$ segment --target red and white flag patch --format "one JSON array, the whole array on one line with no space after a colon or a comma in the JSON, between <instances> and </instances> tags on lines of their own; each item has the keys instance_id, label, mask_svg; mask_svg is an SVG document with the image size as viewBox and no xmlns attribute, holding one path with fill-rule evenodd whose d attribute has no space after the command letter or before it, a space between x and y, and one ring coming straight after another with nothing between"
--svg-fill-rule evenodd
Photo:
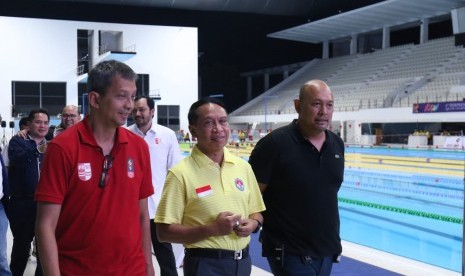
<instances>
[{"instance_id":1,"label":"red and white flag patch","mask_svg":"<svg viewBox=\"0 0 465 276\"><path fill-rule=\"evenodd\" d=\"M78 175L79 179L83 181L87 181L91 178L92 174L91 167L90 163L78 163Z\"/></svg>"},{"instance_id":2,"label":"red and white flag patch","mask_svg":"<svg viewBox=\"0 0 465 276\"><path fill-rule=\"evenodd\" d=\"M213 192L210 185L205 185L207 186L200 187L195 190L197 194L198 197L201 198L209 195L213 193Z\"/></svg>"}]
</instances>

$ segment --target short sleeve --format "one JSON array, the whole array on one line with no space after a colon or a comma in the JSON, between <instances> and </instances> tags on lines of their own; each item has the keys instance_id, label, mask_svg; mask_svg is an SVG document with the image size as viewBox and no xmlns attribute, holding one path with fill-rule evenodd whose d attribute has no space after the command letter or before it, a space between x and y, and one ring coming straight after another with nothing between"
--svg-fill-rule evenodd
<instances>
[{"instance_id":1,"label":"short sleeve","mask_svg":"<svg viewBox=\"0 0 465 276\"><path fill-rule=\"evenodd\" d=\"M154 189L152 183L152 176L150 159L148 145L144 142L143 144L141 141L140 145L142 145L141 153L142 153L141 163L145 164L144 171L143 169L144 176L142 180L140 192L139 197L139 199L143 199L148 197L154 194Z\"/></svg>"},{"instance_id":2,"label":"short sleeve","mask_svg":"<svg viewBox=\"0 0 465 276\"><path fill-rule=\"evenodd\" d=\"M183 182L170 170L168 173L163 190L160 202L158 206L155 218L155 223L174 224L178 224L182 223L182 220L186 203L186 190Z\"/></svg>"},{"instance_id":3,"label":"short sleeve","mask_svg":"<svg viewBox=\"0 0 465 276\"><path fill-rule=\"evenodd\" d=\"M61 205L66 194L68 180L72 172L71 161L66 158L65 152L56 144L52 142L47 147L47 151L43 161L40 178L36 191L35 197L37 202L47 202Z\"/></svg>"},{"instance_id":4,"label":"short sleeve","mask_svg":"<svg viewBox=\"0 0 465 276\"><path fill-rule=\"evenodd\" d=\"M252 152L249 159L249 162L255 175L258 182L266 185L270 183L270 178L272 174L275 161L277 157L277 149L272 138L271 133L263 138L257 143Z\"/></svg>"}]
</instances>

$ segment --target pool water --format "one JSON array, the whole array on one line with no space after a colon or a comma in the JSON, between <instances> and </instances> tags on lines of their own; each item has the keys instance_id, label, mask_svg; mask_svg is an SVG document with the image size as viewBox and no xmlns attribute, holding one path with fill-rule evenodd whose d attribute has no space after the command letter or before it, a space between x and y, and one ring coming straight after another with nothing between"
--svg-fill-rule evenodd
<instances>
[{"instance_id":1,"label":"pool water","mask_svg":"<svg viewBox=\"0 0 465 276\"><path fill-rule=\"evenodd\" d=\"M462 237L463 217L465 152L459 151L378 148L346 147L344 181L338 194L341 224L341 239L348 241L458 272L461 272L462 254ZM237 150L238 155L248 161L248 156ZM229 149L233 154L237 149Z\"/></svg>"},{"instance_id":2,"label":"pool water","mask_svg":"<svg viewBox=\"0 0 465 276\"><path fill-rule=\"evenodd\" d=\"M462 256L463 192L464 179L463 172L465 154L461 152L453 152L426 150L346 148L346 167L343 184L338 195L341 221L341 238L345 240L423 262L459 272L461 271ZM378 167L372 167L375 163Z\"/></svg>"}]
</instances>

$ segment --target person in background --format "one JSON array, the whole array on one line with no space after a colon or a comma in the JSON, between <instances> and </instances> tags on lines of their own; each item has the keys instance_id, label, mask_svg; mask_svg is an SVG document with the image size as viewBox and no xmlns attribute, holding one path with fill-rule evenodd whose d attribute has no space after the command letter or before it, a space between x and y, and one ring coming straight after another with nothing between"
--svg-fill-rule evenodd
<instances>
[{"instance_id":1,"label":"person in background","mask_svg":"<svg viewBox=\"0 0 465 276\"><path fill-rule=\"evenodd\" d=\"M45 137L48 131L49 123L49 115L47 110L43 109L33 109L29 114L28 119L29 123L26 140L16 134L10 141L8 148L9 164L8 173L9 171L10 189L11 195L10 200L9 213L10 225L13 237L13 244L12 248L10 268L13 275L23 275L30 255L31 243L35 235L34 227L36 218L36 203L34 200L34 195L41 171L42 162L47 145ZM35 275L43 275L39 258L38 259Z\"/></svg>"},{"instance_id":2,"label":"person in background","mask_svg":"<svg viewBox=\"0 0 465 276\"><path fill-rule=\"evenodd\" d=\"M29 120L27 116L23 116L19 121L19 132L23 131L24 129L24 133L22 137L25 138L27 137L28 125L29 124L28 120ZM2 155L5 166L7 167L9 166L8 147L8 143L2 150Z\"/></svg>"},{"instance_id":3,"label":"person in background","mask_svg":"<svg viewBox=\"0 0 465 276\"><path fill-rule=\"evenodd\" d=\"M1 167L0 182L2 182L2 185L0 185L0 196L1 200L0 209L0 275L5 276L11 275L7 257L7 232L9 223L8 222L8 216L7 216L9 205L9 197L10 197L8 180L7 169L3 160L2 156L0 156L0 163Z\"/></svg>"},{"instance_id":4,"label":"person in background","mask_svg":"<svg viewBox=\"0 0 465 276\"><path fill-rule=\"evenodd\" d=\"M72 126L78 123L81 119L81 115L79 114L78 107L74 105L68 105L63 108L61 115L61 123L55 128L53 133L53 137L55 137L62 132Z\"/></svg>"},{"instance_id":5,"label":"person in background","mask_svg":"<svg viewBox=\"0 0 465 276\"><path fill-rule=\"evenodd\" d=\"M176 262L171 243L158 242L154 220L156 210L160 200L168 170L174 165L182 159L180 147L175 133L171 129L152 122L155 111L155 105L154 100L146 96L136 96L134 103L133 117L136 123L128 127L128 129L140 136L146 141L149 147L152 176L152 182L155 193L148 198L148 203L152 244L154 252L160 267L161 276L170 276L177 275Z\"/></svg>"},{"instance_id":6,"label":"person in background","mask_svg":"<svg viewBox=\"0 0 465 276\"><path fill-rule=\"evenodd\" d=\"M222 102L214 98L204 98L192 104L188 113L189 129L193 137L197 137L198 141L192 150L191 154L169 170L162 196L155 219L159 241L183 243L186 248L183 269L185 276L200 275L204 276L223 275L251 275L251 262L249 251L250 234L258 231L263 221L261 213L265 208L255 177L249 165L244 160L229 153L225 146L228 141L230 130L226 110Z\"/></svg>"},{"instance_id":7,"label":"person in background","mask_svg":"<svg viewBox=\"0 0 465 276\"><path fill-rule=\"evenodd\" d=\"M190 144L190 140L191 141L189 132L186 132L184 136L184 142L189 142Z\"/></svg>"},{"instance_id":8,"label":"person in background","mask_svg":"<svg viewBox=\"0 0 465 276\"><path fill-rule=\"evenodd\" d=\"M36 226L39 255L43 261L43 267L45 275L121 275L142 276L155 274L152 261L150 231L147 198L153 194L152 180L148 147L142 138L123 127L134 108L137 74L128 66L118 61L112 60L99 63L90 71L87 85L90 114L83 120L56 137L49 143L39 184L35 196L38 205Z\"/></svg>"},{"instance_id":9,"label":"person in background","mask_svg":"<svg viewBox=\"0 0 465 276\"><path fill-rule=\"evenodd\" d=\"M19 121L19 128L20 132L22 130L26 130L28 129L29 119L27 116L22 117Z\"/></svg>"},{"instance_id":10,"label":"person in background","mask_svg":"<svg viewBox=\"0 0 465 276\"><path fill-rule=\"evenodd\" d=\"M288 125L275 130L260 140L252 152L249 160L260 186L267 209L263 214L264 223L261 235L262 245L262 255L267 258L274 275L330 275L333 261L337 261L341 253L340 227L337 194L343 180L344 168L344 144L340 137L328 130L331 124L334 100L330 89L326 83L320 80L313 80L304 84L300 90L299 98L293 102L299 118Z\"/></svg>"}]
</instances>

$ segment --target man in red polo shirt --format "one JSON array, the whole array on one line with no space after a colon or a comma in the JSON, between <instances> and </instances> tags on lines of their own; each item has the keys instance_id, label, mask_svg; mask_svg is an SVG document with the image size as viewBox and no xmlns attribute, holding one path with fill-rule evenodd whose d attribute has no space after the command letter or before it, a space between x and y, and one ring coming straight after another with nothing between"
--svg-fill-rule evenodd
<instances>
[{"instance_id":1,"label":"man in red polo shirt","mask_svg":"<svg viewBox=\"0 0 465 276\"><path fill-rule=\"evenodd\" d=\"M39 253L45 275L105 275L154 275L151 253L150 230L147 199L153 192L148 146L143 139L122 127L132 112L136 93L135 81L137 76L131 68L119 61L102 61L88 75L88 97L90 108L90 115L68 131L62 133L49 143L44 161L39 184L36 193L38 208L36 228Z\"/></svg>"}]
</instances>

